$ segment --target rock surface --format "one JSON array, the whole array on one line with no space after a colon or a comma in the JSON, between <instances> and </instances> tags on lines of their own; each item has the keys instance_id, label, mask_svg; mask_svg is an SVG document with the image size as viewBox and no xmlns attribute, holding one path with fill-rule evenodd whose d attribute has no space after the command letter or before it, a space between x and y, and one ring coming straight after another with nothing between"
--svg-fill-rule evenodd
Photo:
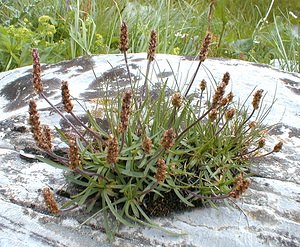
<instances>
[{"instance_id":1,"label":"rock surface","mask_svg":"<svg viewBox=\"0 0 300 247\"><path fill-rule=\"evenodd\" d=\"M245 100L255 86L269 92L265 98L265 103L270 104L274 99L274 94L277 99L266 121L270 124L277 124L270 133L266 149L270 150L279 139L285 143L282 152L252 162L251 167L253 174L251 187L242 199L231 203L229 207L222 205L218 208L201 208L181 213L173 213L170 217L154 219L161 225L171 230L187 234L179 237L170 236L157 230L142 227L132 228L122 227L113 243L108 242L104 233L100 216L83 226L79 226L88 216L79 210L59 217L54 217L48 214L41 195L41 189L47 186L53 189L59 202L66 200L58 191L63 191L66 186L64 172L37 161L20 155L20 151L27 152L34 146L27 123L27 103L34 95L31 83L31 67L26 67L6 72L0 73L0 196L0 246L123 246L256 246L277 246L296 247L300 245L300 74L285 73L270 67L236 60L208 59L201 69L196 81L205 79L214 85L214 80L219 81L227 70L231 76L231 88L237 99ZM84 57L54 65L44 65L42 74L43 82L51 100L60 108L60 80L69 80L71 93L83 106L93 107L93 99L103 97L105 90L113 96L118 85L126 87L128 83L123 57L119 55L107 55L103 56ZM178 80L180 91L184 89L197 63L187 58L167 55L157 55L157 62L151 72L152 81L158 83L168 79L168 84ZM135 81L143 83L143 73L147 65L146 54L134 54L129 57L130 70ZM63 124L44 101L38 101L43 123L59 125ZM81 107L76 107L77 112L82 112ZM191 92L199 86L194 85ZM92 66L97 77L93 75Z\"/></svg>"}]
</instances>

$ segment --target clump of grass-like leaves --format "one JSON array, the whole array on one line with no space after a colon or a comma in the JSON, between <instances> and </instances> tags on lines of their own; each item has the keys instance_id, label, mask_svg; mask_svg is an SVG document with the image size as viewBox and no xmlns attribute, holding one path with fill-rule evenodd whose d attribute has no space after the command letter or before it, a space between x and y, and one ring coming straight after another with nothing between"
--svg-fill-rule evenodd
<instances>
[{"instance_id":1,"label":"clump of grass-like leaves","mask_svg":"<svg viewBox=\"0 0 300 247\"><path fill-rule=\"evenodd\" d=\"M34 87L39 96L47 100L52 106L69 124L73 131L71 135L57 129L62 139L69 147L68 155L58 156L52 150L50 128L41 126L35 100L30 102L30 119L33 135L39 148L45 151L52 159L41 159L48 163L72 171L68 175L71 182L80 186L80 193L72 196L70 201L63 208L71 207L71 205L86 206L88 211L102 212L104 216L104 225L109 236L118 229L112 225L107 214L113 215L119 224L133 226L135 222L166 231L150 219L150 215L167 215L171 210L183 209L206 204L213 204L217 200L225 200L229 198L238 198L249 186L250 182L245 178L249 172L248 167L249 160L257 155L265 143L263 134L266 129L261 122L269 111L261 109L263 90L254 92L251 106L233 104L233 92L225 93L231 78L226 72L212 95L204 102L203 95L207 88L206 81L202 81L199 88L200 96L198 102L188 93L195 80L197 72L207 57L212 34L208 31L204 39L198 58L199 64L185 92L180 92L163 83L157 92L153 93L149 84L148 74L155 57L157 42L157 35L155 31L151 32L147 58L148 62L143 85L140 89L132 81L127 60L127 51L129 46L127 25L123 22L121 26L120 44L119 48L124 55L130 87L121 89L115 100L105 107L105 118L109 124L108 130L99 125L93 115L88 110L89 126L84 125L73 112L73 106L67 81L62 81L62 100L66 114L70 115L82 128L75 127L66 116L49 101L45 95L40 75L39 55L37 49L33 49L34 69ZM58 209L50 192L45 190L49 208L55 209L55 213L60 213L63 209ZM281 149L282 143L278 143L272 152L277 152Z\"/></svg>"}]
</instances>

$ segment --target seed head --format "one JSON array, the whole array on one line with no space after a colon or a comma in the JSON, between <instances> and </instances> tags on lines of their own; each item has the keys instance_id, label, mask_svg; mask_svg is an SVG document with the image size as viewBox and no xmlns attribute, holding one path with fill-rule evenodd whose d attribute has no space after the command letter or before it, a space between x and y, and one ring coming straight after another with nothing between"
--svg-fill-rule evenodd
<instances>
[{"instance_id":1,"label":"seed head","mask_svg":"<svg viewBox=\"0 0 300 247\"><path fill-rule=\"evenodd\" d=\"M221 83L217 88L214 95L213 94L212 107L215 108L216 108L222 99L224 95L226 86L227 85L223 82L221 82Z\"/></svg>"},{"instance_id":2,"label":"seed head","mask_svg":"<svg viewBox=\"0 0 300 247\"><path fill-rule=\"evenodd\" d=\"M107 163L109 164L113 164L117 162L118 160L119 147L118 143L117 138L112 135L110 135L108 141L107 159Z\"/></svg>"},{"instance_id":3,"label":"seed head","mask_svg":"<svg viewBox=\"0 0 300 247\"><path fill-rule=\"evenodd\" d=\"M230 78L230 75L227 71L223 76L222 83L223 81L226 85L227 86L229 82Z\"/></svg>"},{"instance_id":4,"label":"seed head","mask_svg":"<svg viewBox=\"0 0 300 247\"><path fill-rule=\"evenodd\" d=\"M166 177L167 171L167 167L165 163L165 160L163 159L158 159L157 164L157 171L154 177L156 178L158 183L160 183L164 182L164 181Z\"/></svg>"},{"instance_id":5,"label":"seed head","mask_svg":"<svg viewBox=\"0 0 300 247\"><path fill-rule=\"evenodd\" d=\"M160 143L163 147L163 148L167 150L171 148L174 144L174 140L175 136L176 136L174 131L173 128L171 128L165 131Z\"/></svg>"},{"instance_id":6,"label":"seed head","mask_svg":"<svg viewBox=\"0 0 300 247\"><path fill-rule=\"evenodd\" d=\"M129 117L131 109L131 108L132 90L127 90L124 95L123 98L121 114L120 118L121 122L119 127L119 131L122 133L124 133L126 130L128 126L129 122Z\"/></svg>"},{"instance_id":7,"label":"seed head","mask_svg":"<svg viewBox=\"0 0 300 247\"><path fill-rule=\"evenodd\" d=\"M263 148L265 146L265 142L266 142L265 138L261 138L258 142L258 146L259 148Z\"/></svg>"},{"instance_id":8,"label":"seed head","mask_svg":"<svg viewBox=\"0 0 300 247\"><path fill-rule=\"evenodd\" d=\"M234 186L233 190L229 193L229 196L233 198L238 198L247 190L250 185L250 180L245 179L243 174L241 173L236 179L234 183Z\"/></svg>"},{"instance_id":9,"label":"seed head","mask_svg":"<svg viewBox=\"0 0 300 247\"><path fill-rule=\"evenodd\" d=\"M231 103L233 99L234 96L232 92L229 92L226 97L228 103Z\"/></svg>"},{"instance_id":10,"label":"seed head","mask_svg":"<svg viewBox=\"0 0 300 247\"><path fill-rule=\"evenodd\" d=\"M178 92L174 94L173 94L171 98L171 102L173 106L179 108L182 104L183 99L182 98L181 94Z\"/></svg>"},{"instance_id":11,"label":"seed head","mask_svg":"<svg viewBox=\"0 0 300 247\"><path fill-rule=\"evenodd\" d=\"M200 84L200 90L203 92L206 88L207 82L203 79Z\"/></svg>"},{"instance_id":12,"label":"seed head","mask_svg":"<svg viewBox=\"0 0 300 247\"><path fill-rule=\"evenodd\" d=\"M155 56L157 45L157 34L155 30L152 30L150 36L149 46L148 48L147 59L151 62L153 61Z\"/></svg>"},{"instance_id":13,"label":"seed head","mask_svg":"<svg viewBox=\"0 0 300 247\"><path fill-rule=\"evenodd\" d=\"M283 143L281 140L280 142L279 142L274 146L273 151L274 152L278 152L282 149Z\"/></svg>"},{"instance_id":14,"label":"seed head","mask_svg":"<svg viewBox=\"0 0 300 247\"><path fill-rule=\"evenodd\" d=\"M222 106L226 106L228 103L228 99L225 97L223 97L220 101L219 105Z\"/></svg>"},{"instance_id":15,"label":"seed head","mask_svg":"<svg viewBox=\"0 0 300 247\"><path fill-rule=\"evenodd\" d=\"M253 129L257 126L257 122L255 121L253 121L249 123L249 128Z\"/></svg>"},{"instance_id":16,"label":"seed head","mask_svg":"<svg viewBox=\"0 0 300 247\"><path fill-rule=\"evenodd\" d=\"M44 149L49 150L53 149L52 148L52 145L51 140L52 142L51 130L49 126L48 125L44 125L43 128L44 143L45 147Z\"/></svg>"},{"instance_id":17,"label":"seed head","mask_svg":"<svg viewBox=\"0 0 300 247\"><path fill-rule=\"evenodd\" d=\"M51 190L47 187L43 189L42 192L44 199L45 202L48 208L51 213L56 215L59 214L59 208L57 203Z\"/></svg>"},{"instance_id":18,"label":"seed head","mask_svg":"<svg viewBox=\"0 0 300 247\"><path fill-rule=\"evenodd\" d=\"M41 72L40 59L37 47L32 49L33 67L33 84L35 91L39 94L43 92L43 85L41 81Z\"/></svg>"},{"instance_id":19,"label":"seed head","mask_svg":"<svg viewBox=\"0 0 300 247\"><path fill-rule=\"evenodd\" d=\"M259 89L261 90L257 90L254 95L252 103L254 109L257 110L259 107L260 101L262 97L263 91L265 90Z\"/></svg>"},{"instance_id":20,"label":"seed head","mask_svg":"<svg viewBox=\"0 0 300 247\"><path fill-rule=\"evenodd\" d=\"M72 170L76 170L75 169L80 167L81 163L80 157L77 144L76 143L75 138L74 140L73 138L69 140L69 165Z\"/></svg>"},{"instance_id":21,"label":"seed head","mask_svg":"<svg viewBox=\"0 0 300 247\"><path fill-rule=\"evenodd\" d=\"M147 135L143 140L142 147L145 153L146 154L150 154L152 147L152 141Z\"/></svg>"},{"instance_id":22,"label":"seed head","mask_svg":"<svg viewBox=\"0 0 300 247\"><path fill-rule=\"evenodd\" d=\"M128 36L128 28L127 24L123 21L121 25L120 32L120 39L119 48L121 52L125 52L127 51L129 47Z\"/></svg>"},{"instance_id":23,"label":"seed head","mask_svg":"<svg viewBox=\"0 0 300 247\"><path fill-rule=\"evenodd\" d=\"M29 105L29 123L31 126L31 131L33 135L33 137L38 147L44 150L49 150L52 148L51 141L51 136L50 129L47 125L42 128L40 123L39 114L37 110L37 106L35 101L34 100L30 100Z\"/></svg>"},{"instance_id":24,"label":"seed head","mask_svg":"<svg viewBox=\"0 0 300 247\"><path fill-rule=\"evenodd\" d=\"M225 112L225 116L226 120L231 120L234 116L236 112L235 108L232 108L230 109Z\"/></svg>"},{"instance_id":25,"label":"seed head","mask_svg":"<svg viewBox=\"0 0 300 247\"><path fill-rule=\"evenodd\" d=\"M216 120L218 116L218 112L217 109L213 108L209 113L209 115L208 116L210 121L215 121Z\"/></svg>"},{"instance_id":26,"label":"seed head","mask_svg":"<svg viewBox=\"0 0 300 247\"><path fill-rule=\"evenodd\" d=\"M64 108L67 113L71 113L73 109L73 103L72 103L67 81L62 81L61 87L62 97L62 102L64 106Z\"/></svg>"},{"instance_id":27,"label":"seed head","mask_svg":"<svg viewBox=\"0 0 300 247\"><path fill-rule=\"evenodd\" d=\"M210 31L208 31L206 35L202 44L201 50L200 51L199 58L200 62L204 62L206 59L208 55L209 47L210 44L212 39L212 35Z\"/></svg>"}]
</instances>

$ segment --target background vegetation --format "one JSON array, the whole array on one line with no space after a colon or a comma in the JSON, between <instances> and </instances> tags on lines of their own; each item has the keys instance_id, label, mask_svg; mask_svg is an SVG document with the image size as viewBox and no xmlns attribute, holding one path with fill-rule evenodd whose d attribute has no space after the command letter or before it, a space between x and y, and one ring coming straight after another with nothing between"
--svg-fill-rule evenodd
<instances>
[{"instance_id":1,"label":"background vegetation","mask_svg":"<svg viewBox=\"0 0 300 247\"><path fill-rule=\"evenodd\" d=\"M130 52L142 52L146 50L151 29L157 30L160 39L158 53L165 53L185 55L197 55L201 42L207 28L207 18L210 0L142 0L136 1L122 0L118 1L108 0L67 0L63 1L55 0L0 0L0 72L25 65L31 64L30 52L32 47L39 47L42 61L49 63L53 63L87 54L110 53L117 53L120 21L120 15L128 23L131 41ZM210 56L235 58L262 63L272 64L277 63L283 70L300 72L300 43L299 30L300 2L296 0L218 0L212 23L212 30L214 34Z\"/></svg>"}]
</instances>

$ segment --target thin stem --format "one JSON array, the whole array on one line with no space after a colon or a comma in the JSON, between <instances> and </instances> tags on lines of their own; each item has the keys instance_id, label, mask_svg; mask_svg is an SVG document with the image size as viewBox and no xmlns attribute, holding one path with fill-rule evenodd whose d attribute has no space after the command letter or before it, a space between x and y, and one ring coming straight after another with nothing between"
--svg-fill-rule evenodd
<instances>
[{"instance_id":1,"label":"thin stem","mask_svg":"<svg viewBox=\"0 0 300 247\"><path fill-rule=\"evenodd\" d=\"M214 196L208 197L210 196L202 196L195 193L187 189L184 189L184 190L192 195L198 199L206 199L215 200L219 200L226 199L230 197L228 193L227 195Z\"/></svg>"},{"instance_id":2,"label":"thin stem","mask_svg":"<svg viewBox=\"0 0 300 247\"><path fill-rule=\"evenodd\" d=\"M84 128L92 135L97 139L101 141L102 142L103 142L103 138L97 133L93 131L82 122L73 112L70 112L71 116Z\"/></svg>"},{"instance_id":3,"label":"thin stem","mask_svg":"<svg viewBox=\"0 0 300 247\"><path fill-rule=\"evenodd\" d=\"M129 66L128 61L127 54L125 50L123 53L125 61L126 69L127 69L128 77L130 83L131 91L132 91L134 100L135 108L138 109L136 97L135 97L133 85L131 75Z\"/></svg>"},{"instance_id":4,"label":"thin stem","mask_svg":"<svg viewBox=\"0 0 300 247\"><path fill-rule=\"evenodd\" d=\"M273 153L275 151L271 151L267 153L259 156L254 156L250 158L252 159L261 158L269 155Z\"/></svg>"},{"instance_id":5,"label":"thin stem","mask_svg":"<svg viewBox=\"0 0 300 247\"><path fill-rule=\"evenodd\" d=\"M164 153L165 149L161 149L157 154L152 156L145 165L147 165L152 161L156 159L161 155Z\"/></svg>"},{"instance_id":6,"label":"thin stem","mask_svg":"<svg viewBox=\"0 0 300 247\"><path fill-rule=\"evenodd\" d=\"M90 176L96 176L101 179L106 180L104 181L109 182L109 180L105 177L99 174L94 172L90 172L86 170L82 170L82 169L77 168L73 170L81 175Z\"/></svg>"},{"instance_id":7,"label":"thin stem","mask_svg":"<svg viewBox=\"0 0 300 247\"><path fill-rule=\"evenodd\" d=\"M68 120L56 106L52 104L52 103L43 92L39 94L41 95L39 96L42 96L53 109L68 123L72 128L82 139L87 145L88 143L88 142L85 138L73 124Z\"/></svg>"},{"instance_id":8,"label":"thin stem","mask_svg":"<svg viewBox=\"0 0 300 247\"><path fill-rule=\"evenodd\" d=\"M52 151L48 150L44 150L47 154L57 161L61 163L67 167L68 167L68 162L67 164L68 159L57 155Z\"/></svg>"},{"instance_id":9,"label":"thin stem","mask_svg":"<svg viewBox=\"0 0 300 247\"><path fill-rule=\"evenodd\" d=\"M191 87L193 84L197 74L198 74L198 72L202 63L201 60L198 64L197 68L196 69L195 73L194 73L192 78L184 95L184 97L187 97L188 94L191 88Z\"/></svg>"},{"instance_id":10,"label":"thin stem","mask_svg":"<svg viewBox=\"0 0 300 247\"><path fill-rule=\"evenodd\" d=\"M144 85L143 86L141 94L140 105L142 101L142 98L145 96L147 99L149 96L149 92L148 79L150 68L151 61L149 60L148 60L146 72Z\"/></svg>"},{"instance_id":11,"label":"thin stem","mask_svg":"<svg viewBox=\"0 0 300 247\"><path fill-rule=\"evenodd\" d=\"M204 114L193 123L184 130L179 134L175 141L177 141L188 131L203 119L213 108L214 107L210 107Z\"/></svg>"}]
</instances>

